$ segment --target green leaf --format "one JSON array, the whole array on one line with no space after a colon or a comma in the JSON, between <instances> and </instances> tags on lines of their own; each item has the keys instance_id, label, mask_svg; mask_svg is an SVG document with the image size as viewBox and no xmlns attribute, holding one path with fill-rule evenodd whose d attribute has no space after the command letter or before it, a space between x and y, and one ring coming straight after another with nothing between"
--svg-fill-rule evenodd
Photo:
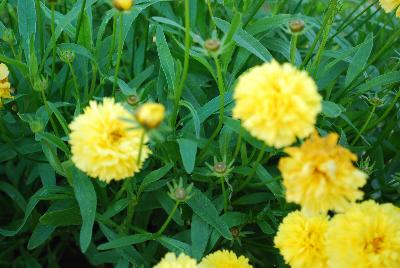
<instances>
[{"instance_id":1,"label":"green leaf","mask_svg":"<svg viewBox=\"0 0 400 268\"><path fill-rule=\"evenodd\" d=\"M164 236L160 236L162 237L157 238L157 241L165 247L170 251L177 252L182 252L186 254L190 254L191 249L189 244L188 246L188 244L178 240Z\"/></svg>"},{"instance_id":2,"label":"green leaf","mask_svg":"<svg viewBox=\"0 0 400 268\"><path fill-rule=\"evenodd\" d=\"M18 0L17 8L18 20L18 27L21 38L23 42L25 53L27 55L29 55L29 42L32 36L34 36L36 32L36 13L35 4L34 0Z\"/></svg>"},{"instance_id":3,"label":"green leaf","mask_svg":"<svg viewBox=\"0 0 400 268\"><path fill-rule=\"evenodd\" d=\"M342 113L343 111L341 107L337 104L333 102L329 101L322 101L322 113L327 117L331 118L335 118L339 117Z\"/></svg>"},{"instance_id":4,"label":"green leaf","mask_svg":"<svg viewBox=\"0 0 400 268\"><path fill-rule=\"evenodd\" d=\"M256 172L257 177L263 182L272 193L276 196L282 196L283 190L281 186L278 182L279 181L275 180L263 166L259 164L257 167Z\"/></svg>"},{"instance_id":5,"label":"green leaf","mask_svg":"<svg viewBox=\"0 0 400 268\"><path fill-rule=\"evenodd\" d=\"M32 250L43 244L46 240L48 240L56 228L53 226L47 225L41 224L43 223L38 223L33 231L31 236L28 242L27 249Z\"/></svg>"},{"instance_id":6,"label":"green leaf","mask_svg":"<svg viewBox=\"0 0 400 268\"><path fill-rule=\"evenodd\" d=\"M153 238L153 234L147 233L143 234L138 234L120 237L113 240L109 242L102 244L98 246L98 250L107 250L112 249L119 248L131 245L142 243L146 241L150 240Z\"/></svg>"},{"instance_id":7,"label":"green leaf","mask_svg":"<svg viewBox=\"0 0 400 268\"><path fill-rule=\"evenodd\" d=\"M41 140L43 139L44 140L51 144L60 149L68 155L70 155L69 149L67 145L64 143L62 139L51 133L43 132L39 133L36 133L37 137Z\"/></svg>"},{"instance_id":8,"label":"green leaf","mask_svg":"<svg viewBox=\"0 0 400 268\"><path fill-rule=\"evenodd\" d=\"M217 210L211 201L198 189L194 189L192 199L191 197L186 203L192 208L193 212L199 216L203 220L213 227L220 234L228 240L232 240L233 238L228 227L224 221L220 217Z\"/></svg>"},{"instance_id":9,"label":"green leaf","mask_svg":"<svg viewBox=\"0 0 400 268\"><path fill-rule=\"evenodd\" d=\"M373 34L371 33L366 37L366 41L359 47L354 56L349 66L345 80L345 86L348 86L359 74L364 68L370 56L373 46Z\"/></svg>"},{"instance_id":10,"label":"green leaf","mask_svg":"<svg viewBox=\"0 0 400 268\"><path fill-rule=\"evenodd\" d=\"M179 147L181 157L185 171L189 174L191 174L194 168L195 164L196 157L197 151L197 142L194 141L189 139L182 138L177 140Z\"/></svg>"},{"instance_id":11,"label":"green leaf","mask_svg":"<svg viewBox=\"0 0 400 268\"><path fill-rule=\"evenodd\" d=\"M51 165L50 164L42 163L38 165L38 169L40 177L41 177L42 183L45 186L55 186L56 184L56 177L55 172Z\"/></svg>"},{"instance_id":12,"label":"green leaf","mask_svg":"<svg viewBox=\"0 0 400 268\"><path fill-rule=\"evenodd\" d=\"M206 249L208 240L210 235L210 229L208 224L200 218L197 214L193 214L192 219L191 228L192 256L199 260L202 258Z\"/></svg>"},{"instance_id":13,"label":"green leaf","mask_svg":"<svg viewBox=\"0 0 400 268\"><path fill-rule=\"evenodd\" d=\"M72 179L75 196L79 206L82 218L82 225L80 233L80 247L82 252L85 252L89 246L90 242L92 238L92 231L96 213L97 201L97 197L91 179L87 177L84 173L73 167L72 174Z\"/></svg>"},{"instance_id":14,"label":"green leaf","mask_svg":"<svg viewBox=\"0 0 400 268\"><path fill-rule=\"evenodd\" d=\"M258 225L262 231L264 233L268 235L271 235L275 233L275 230L265 221L264 221L257 222Z\"/></svg>"},{"instance_id":15,"label":"green leaf","mask_svg":"<svg viewBox=\"0 0 400 268\"><path fill-rule=\"evenodd\" d=\"M160 60L161 66L164 72L168 85L168 86L171 91L174 87L174 80L175 82L176 73L174 65L174 60L171 53L162 28L160 27L162 26L157 26L156 33L156 42L158 54Z\"/></svg>"},{"instance_id":16,"label":"green leaf","mask_svg":"<svg viewBox=\"0 0 400 268\"><path fill-rule=\"evenodd\" d=\"M39 220L41 224L48 225L55 227L64 226L75 225L79 225L83 222L82 221L80 214L79 209L77 206L75 206L71 207L58 210L50 211L41 216Z\"/></svg>"},{"instance_id":17,"label":"green leaf","mask_svg":"<svg viewBox=\"0 0 400 268\"><path fill-rule=\"evenodd\" d=\"M165 176L170 170L173 166L173 164L172 163L168 163L168 164L161 168L153 171L146 175L144 179L141 184L139 192L143 191L144 188L148 185L152 183L157 181Z\"/></svg>"},{"instance_id":18,"label":"green leaf","mask_svg":"<svg viewBox=\"0 0 400 268\"><path fill-rule=\"evenodd\" d=\"M369 79L366 83L362 85L356 90L356 94L358 95L363 94L369 91L372 91L374 88L379 87L385 86L391 84L396 83L400 81L400 71L394 71L392 72L388 72L373 78Z\"/></svg>"}]
</instances>

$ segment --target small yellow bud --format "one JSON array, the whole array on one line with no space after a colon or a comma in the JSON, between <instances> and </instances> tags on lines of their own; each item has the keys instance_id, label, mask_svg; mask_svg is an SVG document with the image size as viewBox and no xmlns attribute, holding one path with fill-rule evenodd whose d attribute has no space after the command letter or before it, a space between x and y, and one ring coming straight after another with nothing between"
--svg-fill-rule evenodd
<instances>
[{"instance_id":1,"label":"small yellow bud","mask_svg":"<svg viewBox=\"0 0 400 268\"><path fill-rule=\"evenodd\" d=\"M114 7L119 10L122 11L126 11L130 10L134 3L134 1L132 0L113 0L112 2Z\"/></svg>"},{"instance_id":2,"label":"small yellow bud","mask_svg":"<svg viewBox=\"0 0 400 268\"><path fill-rule=\"evenodd\" d=\"M219 40L215 39L209 39L205 42L204 46L208 51L213 52L217 52L215 51L219 50L220 46L221 45Z\"/></svg>"},{"instance_id":3,"label":"small yellow bud","mask_svg":"<svg viewBox=\"0 0 400 268\"><path fill-rule=\"evenodd\" d=\"M164 119L165 117L165 108L162 104L154 103L147 103L140 106L135 115L136 119L142 126L146 128L151 129L157 128Z\"/></svg>"},{"instance_id":4,"label":"small yellow bud","mask_svg":"<svg viewBox=\"0 0 400 268\"><path fill-rule=\"evenodd\" d=\"M289 27L292 33L300 33L304 30L305 24L303 20L294 20L289 23Z\"/></svg>"}]
</instances>

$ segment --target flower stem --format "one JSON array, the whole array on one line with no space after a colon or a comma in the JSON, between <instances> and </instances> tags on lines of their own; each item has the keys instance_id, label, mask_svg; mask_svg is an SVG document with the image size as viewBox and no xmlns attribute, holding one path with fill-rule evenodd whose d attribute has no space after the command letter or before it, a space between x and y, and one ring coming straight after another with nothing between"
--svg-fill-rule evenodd
<instances>
[{"instance_id":1,"label":"flower stem","mask_svg":"<svg viewBox=\"0 0 400 268\"><path fill-rule=\"evenodd\" d=\"M118 76L120 65L122 55L123 45L122 35L123 29L123 12L120 12L119 21L120 19L118 34L118 42L117 59L115 71L114 76L113 87L112 96L115 96L115 93L117 84Z\"/></svg>"},{"instance_id":2,"label":"flower stem","mask_svg":"<svg viewBox=\"0 0 400 268\"><path fill-rule=\"evenodd\" d=\"M290 54L290 62L293 66L295 63L295 59L297 44L298 38L298 34L293 34L291 39Z\"/></svg>"},{"instance_id":3,"label":"flower stem","mask_svg":"<svg viewBox=\"0 0 400 268\"><path fill-rule=\"evenodd\" d=\"M155 235L156 237L162 235L162 234L165 230L172 219L176 211L180 204L180 201L176 201L176 202L171 212L166 220L157 233L155 233Z\"/></svg>"},{"instance_id":4,"label":"flower stem","mask_svg":"<svg viewBox=\"0 0 400 268\"><path fill-rule=\"evenodd\" d=\"M115 14L113 20L113 26L112 39L109 53L108 58L109 67L111 70L112 64L112 60L114 52L116 40L117 22L117 20L118 14Z\"/></svg>"},{"instance_id":5,"label":"flower stem","mask_svg":"<svg viewBox=\"0 0 400 268\"><path fill-rule=\"evenodd\" d=\"M191 42L190 37L190 15L189 0L185 0L184 2L185 16L185 42L184 63L183 70L180 81L175 93L173 113L172 112L171 123L171 127L175 127L179 111L179 105L181 97L185 82L187 78L189 67L189 62Z\"/></svg>"},{"instance_id":6,"label":"flower stem","mask_svg":"<svg viewBox=\"0 0 400 268\"><path fill-rule=\"evenodd\" d=\"M51 125L53 129L56 136L60 137L60 135L57 128L55 123L52 117L52 115L49 107L47 101L46 95L43 89L41 92L41 94L42 100L44 104L46 112L47 112L49 119Z\"/></svg>"},{"instance_id":7,"label":"flower stem","mask_svg":"<svg viewBox=\"0 0 400 268\"><path fill-rule=\"evenodd\" d=\"M351 144L351 146L354 146L358 140L361 136L362 134L366 129L375 111L376 107L376 105L373 105L371 112L370 112L368 117L366 121L359 132L358 132L356 137Z\"/></svg>"},{"instance_id":8,"label":"flower stem","mask_svg":"<svg viewBox=\"0 0 400 268\"><path fill-rule=\"evenodd\" d=\"M68 63L69 69L73 78L73 80L75 91L76 98L78 107L81 108L81 105L79 88L76 76L74 71L73 68L72 64L69 61Z\"/></svg>"},{"instance_id":9,"label":"flower stem","mask_svg":"<svg viewBox=\"0 0 400 268\"><path fill-rule=\"evenodd\" d=\"M212 142L219 133L223 126L224 115L225 111L225 88L224 83L221 66L219 61L218 56L213 56L215 63L217 72L218 86L220 97L219 121L217 126L211 136L208 140L199 157L201 160L205 155L209 146L210 146Z\"/></svg>"},{"instance_id":10,"label":"flower stem","mask_svg":"<svg viewBox=\"0 0 400 268\"><path fill-rule=\"evenodd\" d=\"M146 132L144 129L140 138L140 145L138 155L137 164L139 165L141 161L142 154L144 142L145 134L146 136Z\"/></svg>"},{"instance_id":11,"label":"flower stem","mask_svg":"<svg viewBox=\"0 0 400 268\"><path fill-rule=\"evenodd\" d=\"M221 175L220 179L221 187L223 196L224 204L224 211L226 214L228 207L228 200L226 191L225 186L224 176L223 178Z\"/></svg>"},{"instance_id":12,"label":"flower stem","mask_svg":"<svg viewBox=\"0 0 400 268\"><path fill-rule=\"evenodd\" d=\"M251 180L253 178L259 164L263 158L265 153L266 145L264 144L261 150L260 150L256 160L253 167L248 176L242 184L237 187L236 192L238 192L242 190Z\"/></svg>"},{"instance_id":13,"label":"flower stem","mask_svg":"<svg viewBox=\"0 0 400 268\"><path fill-rule=\"evenodd\" d=\"M38 29L39 35L40 53L40 59L42 59L44 55L44 36L43 25L42 14L40 4L40 0L35 0L35 4L37 17Z\"/></svg>"}]
</instances>

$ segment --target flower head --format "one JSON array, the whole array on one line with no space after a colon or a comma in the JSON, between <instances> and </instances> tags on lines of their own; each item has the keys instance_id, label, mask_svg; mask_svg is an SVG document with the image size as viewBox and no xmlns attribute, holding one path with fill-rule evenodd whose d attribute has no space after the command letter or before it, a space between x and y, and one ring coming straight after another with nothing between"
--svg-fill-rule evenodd
<instances>
[{"instance_id":1,"label":"flower head","mask_svg":"<svg viewBox=\"0 0 400 268\"><path fill-rule=\"evenodd\" d=\"M135 116L137 121L143 126L146 128L151 129L157 128L164 119L165 117L165 108L162 104L154 103L146 103L139 107L139 108L136 112Z\"/></svg>"},{"instance_id":2,"label":"flower head","mask_svg":"<svg viewBox=\"0 0 400 268\"><path fill-rule=\"evenodd\" d=\"M70 142L73 154L72 159L76 166L90 176L108 182L112 180L120 180L132 176L139 171L144 161L148 156L150 152L148 148L145 144L141 145L141 140L144 130L142 129L133 129L132 124L125 119L133 119L131 115L121 104L115 103L113 99L106 97L100 105L93 100L85 110L83 114L78 116L70 125L71 132L70 137ZM144 135L144 144L148 138Z\"/></svg>"},{"instance_id":3,"label":"flower head","mask_svg":"<svg viewBox=\"0 0 400 268\"><path fill-rule=\"evenodd\" d=\"M285 151L289 156L281 158L279 162L279 168L282 174L283 179L283 183L286 189L286 198L288 202L293 202L302 206L303 211L307 214L325 213L329 210L342 211L348 207L351 203L362 198L363 192L358 189L366 183L367 175L358 169L353 165L353 161L357 161L357 156L352 153L347 149L337 145L338 135L332 133L325 137L320 137L316 132L299 147L294 147L286 148Z\"/></svg>"},{"instance_id":4,"label":"flower head","mask_svg":"<svg viewBox=\"0 0 400 268\"><path fill-rule=\"evenodd\" d=\"M12 98L11 91L11 85L8 80L9 73L9 69L8 68L5 64L1 63L0 64L0 101L4 98Z\"/></svg>"},{"instance_id":5,"label":"flower head","mask_svg":"<svg viewBox=\"0 0 400 268\"><path fill-rule=\"evenodd\" d=\"M353 206L343 214L339 214L334 217L329 226L326 236L327 241L326 248L329 259L328 261L329 267L345 268L349 267L368 268L378 267L385 268L400 267L400 209L390 204L386 204L380 205L371 200Z\"/></svg>"},{"instance_id":6,"label":"flower head","mask_svg":"<svg viewBox=\"0 0 400 268\"><path fill-rule=\"evenodd\" d=\"M204 257L199 266L199 268L252 268L253 266L249 264L249 259L243 256L237 257L237 256L234 252L226 250L220 250L215 252Z\"/></svg>"},{"instance_id":7,"label":"flower head","mask_svg":"<svg viewBox=\"0 0 400 268\"><path fill-rule=\"evenodd\" d=\"M380 0L380 4L385 11L386 12L388 13L391 12L397 8L396 16L399 17L400 17L400 0Z\"/></svg>"},{"instance_id":8,"label":"flower head","mask_svg":"<svg viewBox=\"0 0 400 268\"><path fill-rule=\"evenodd\" d=\"M156 265L152 268L195 268L197 267L196 262L197 261L188 256L182 253L177 257L174 253L167 253L163 259Z\"/></svg>"},{"instance_id":9,"label":"flower head","mask_svg":"<svg viewBox=\"0 0 400 268\"><path fill-rule=\"evenodd\" d=\"M286 216L280 226L277 234L274 240L275 246L279 249L285 260L292 268L307 268L311 267L316 268L323 268L327 267L327 257L325 251L325 241L324 237L328 226L328 220L326 216L318 215L314 217L307 217L299 211L295 211Z\"/></svg>"},{"instance_id":10,"label":"flower head","mask_svg":"<svg viewBox=\"0 0 400 268\"><path fill-rule=\"evenodd\" d=\"M281 65L274 60L273 61L253 68L240 77L234 93L234 97L236 104L233 110L233 114L234 118L241 119L244 127L254 136L265 142L267 145L279 148L290 145L296 141L296 138L305 138L313 132L317 116L321 109L321 97L318 93L317 87L315 83L305 71L300 71L291 65L287 63Z\"/></svg>"},{"instance_id":11,"label":"flower head","mask_svg":"<svg viewBox=\"0 0 400 268\"><path fill-rule=\"evenodd\" d=\"M126 11L130 10L134 3L134 1L132 0L113 0L112 2L114 7L119 10L122 11Z\"/></svg>"}]
</instances>

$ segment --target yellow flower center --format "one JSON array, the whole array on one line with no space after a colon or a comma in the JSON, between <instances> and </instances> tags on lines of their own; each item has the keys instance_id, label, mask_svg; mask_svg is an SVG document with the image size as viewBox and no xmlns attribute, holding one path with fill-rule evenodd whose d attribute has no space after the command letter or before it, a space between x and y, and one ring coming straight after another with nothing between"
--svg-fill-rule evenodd
<instances>
[{"instance_id":1,"label":"yellow flower center","mask_svg":"<svg viewBox=\"0 0 400 268\"><path fill-rule=\"evenodd\" d=\"M124 135L122 130L120 129L115 129L111 131L108 135L110 140L112 144L118 143L120 140Z\"/></svg>"},{"instance_id":2,"label":"yellow flower center","mask_svg":"<svg viewBox=\"0 0 400 268\"><path fill-rule=\"evenodd\" d=\"M378 237L374 238L370 241L366 242L365 246L365 250L373 253L378 254L382 251L383 247L384 239L383 237Z\"/></svg>"}]
</instances>

